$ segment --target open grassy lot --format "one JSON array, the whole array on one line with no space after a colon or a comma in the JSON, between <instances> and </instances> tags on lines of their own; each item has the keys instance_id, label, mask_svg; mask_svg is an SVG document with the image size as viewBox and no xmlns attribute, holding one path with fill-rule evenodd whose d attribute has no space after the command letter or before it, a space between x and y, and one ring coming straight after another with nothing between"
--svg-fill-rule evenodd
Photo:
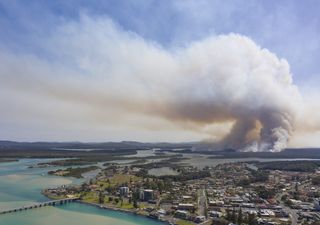
<instances>
[{"instance_id":1,"label":"open grassy lot","mask_svg":"<svg viewBox=\"0 0 320 225\"><path fill-rule=\"evenodd\" d=\"M178 225L194 225L194 223L189 221L184 220L180 220L175 223Z\"/></svg>"},{"instance_id":2,"label":"open grassy lot","mask_svg":"<svg viewBox=\"0 0 320 225\"><path fill-rule=\"evenodd\" d=\"M103 189L110 186L111 187L113 187L121 184L138 181L142 179L142 178L133 175L121 174L117 174L112 177L104 181L98 181L97 184Z\"/></svg>"}]
</instances>

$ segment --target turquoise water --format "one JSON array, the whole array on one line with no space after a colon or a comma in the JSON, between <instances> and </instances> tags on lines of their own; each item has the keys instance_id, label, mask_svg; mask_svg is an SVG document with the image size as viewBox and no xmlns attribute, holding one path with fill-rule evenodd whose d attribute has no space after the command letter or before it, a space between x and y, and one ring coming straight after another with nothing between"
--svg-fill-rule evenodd
<instances>
[{"instance_id":1,"label":"turquoise water","mask_svg":"<svg viewBox=\"0 0 320 225\"><path fill-rule=\"evenodd\" d=\"M72 203L63 206L55 207L48 207L15 213L16 214L6 214L0 216L0 224L3 225L52 225L52 224L67 225L75 224L80 225L102 225L138 225L136 224L145 225L159 225L164 223L158 222L139 216L118 212L100 209L95 207L88 206L76 203Z\"/></svg>"},{"instance_id":2,"label":"turquoise water","mask_svg":"<svg viewBox=\"0 0 320 225\"><path fill-rule=\"evenodd\" d=\"M80 225L98 225L102 224L107 225L157 225L164 224L147 218L124 213L100 209L98 208L77 203L71 203L66 205L55 207L47 207L9 214L0 215L0 225L50 225L54 224L65 225L75 224ZM53 168L33 168L29 169L28 166L41 162L46 161L46 159L23 159L18 162L0 163L0 210L13 208L47 200L40 192L44 188L66 185L79 182L79 180L47 175L46 172Z\"/></svg>"}]
</instances>

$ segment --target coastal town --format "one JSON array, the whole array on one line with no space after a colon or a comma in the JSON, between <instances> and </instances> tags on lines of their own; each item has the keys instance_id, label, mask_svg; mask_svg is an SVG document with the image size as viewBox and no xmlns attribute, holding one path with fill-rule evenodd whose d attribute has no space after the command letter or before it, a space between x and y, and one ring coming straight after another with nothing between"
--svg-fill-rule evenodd
<instances>
[{"instance_id":1,"label":"coastal town","mask_svg":"<svg viewBox=\"0 0 320 225\"><path fill-rule=\"evenodd\" d=\"M0 0L0 225L320 225L320 112L320 29L320 0Z\"/></svg>"},{"instance_id":2,"label":"coastal town","mask_svg":"<svg viewBox=\"0 0 320 225\"><path fill-rule=\"evenodd\" d=\"M122 211L148 217L171 224L183 225L196 224L215 224L219 225L230 224L267 225L288 224L319 224L320 218L320 172L316 166L310 167L304 162L305 168L301 167L297 162L285 163L272 162L258 165L254 162L233 162L200 169L195 167L186 165L172 168L177 173L173 175L167 175L155 176L148 173L151 168L143 165L131 165L107 164L94 177L79 185L63 186L44 190L43 194L52 199L72 198L77 197L81 203L93 205L100 208ZM57 173L50 172L54 175L67 175L62 170Z\"/></svg>"}]
</instances>

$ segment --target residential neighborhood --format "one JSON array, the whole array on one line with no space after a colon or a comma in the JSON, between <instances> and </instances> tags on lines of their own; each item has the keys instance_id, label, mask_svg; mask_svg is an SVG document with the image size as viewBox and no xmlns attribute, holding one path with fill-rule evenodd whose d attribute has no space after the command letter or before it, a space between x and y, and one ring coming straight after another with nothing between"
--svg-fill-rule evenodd
<instances>
[{"instance_id":1,"label":"residential neighborhood","mask_svg":"<svg viewBox=\"0 0 320 225\"><path fill-rule=\"evenodd\" d=\"M311 172L305 172L264 169L258 169L253 162L237 162L223 164L213 167L206 167L200 170L190 166L180 167L178 175L162 176L149 176L144 169L136 165L124 166L112 164L103 169L98 175L87 182L77 186L66 186L45 190L44 194L51 198L80 197L82 203L91 204L103 208L126 211L174 224L258 224L262 225L293 224L316 224L320 219L320 172L316 170Z\"/></svg>"}]
</instances>

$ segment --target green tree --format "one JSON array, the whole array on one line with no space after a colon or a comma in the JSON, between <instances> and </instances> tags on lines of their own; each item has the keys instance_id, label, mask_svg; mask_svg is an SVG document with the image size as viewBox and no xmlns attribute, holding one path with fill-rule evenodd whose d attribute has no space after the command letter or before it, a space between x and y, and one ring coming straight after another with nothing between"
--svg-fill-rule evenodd
<instances>
[{"instance_id":1,"label":"green tree","mask_svg":"<svg viewBox=\"0 0 320 225\"><path fill-rule=\"evenodd\" d=\"M138 208L138 204L139 194L138 190L134 190L132 194L133 207L136 208Z\"/></svg>"},{"instance_id":2,"label":"green tree","mask_svg":"<svg viewBox=\"0 0 320 225\"><path fill-rule=\"evenodd\" d=\"M254 225L255 223L255 214L253 213L249 213L248 216L248 225Z\"/></svg>"},{"instance_id":3,"label":"green tree","mask_svg":"<svg viewBox=\"0 0 320 225\"><path fill-rule=\"evenodd\" d=\"M285 193L283 196L282 194L281 200L283 201L287 201L288 197L287 193L286 195Z\"/></svg>"},{"instance_id":4,"label":"green tree","mask_svg":"<svg viewBox=\"0 0 320 225\"><path fill-rule=\"evenodd\" d=\"M226 209L226 218L229 222L231 220L231 216L230 211L229 209Z\"/></svg>"},{"instance_id":5,"label":"green tree","mask_svg":"<svg viewBox=\"0 0 320 225\"><path fill-rule=\"evenodd\" d=\"M231 221L234 223L238 222L237 221L236 211L234 207L232 213L231 217Z\"/></svg>"},{"instance_id":6,"label":"green tree","mask_svg":"<svg viewBox=\"0 0 320 225\"><path fill-rule=\"evenodd\" d=\"M85 182L81 184L81 191L86 191L88 186L87 183L85 183Z\"/></svg>"},{"instance_id":7,"label":"green tree","mask_svg":"<svg viewBox=\"0 0 320 225\"><path fill-rule=\"evenodd\" d=\"M260 197L264 199L269 199L274 197L276 192L275 191L274 189L267 189L267 188L263 186L260 186L256 188L256 191L259 196Z\"/></svg>"},{"instance_id":8,"label":"green tree","mask_svg":"<svg viewBox=\"0 0 320 225\"><path fill-rule=\"evenodd\" d=\"M124 198L120 197L120 206L124 205L123 204L123 199Z\"/></svg>"},{"instance_id":9,"label":"green tree","mask_svg":"<svg viewBox=\"0 0 320 225\"><path fill-rule=\"evenodd\" d=\"M243 216L241 206L238 212L238 216L237 221L238 221L238 225L241 225L243 222Z\"/></svg>"},{"instance_id":10,"label":"green tree","mask_svg":"<svg viewBox=\"0 0 320 225\"><path fill-rule=\"evenodd\" d=\"M319 175L312 178L312 184L316 185L320 185L320 176Z\"/></svg>"},{"instance_id":11,"label":"green tree","mask_svg":"<svg viewBox=\"0 0 320 225\"><path fill-rule=\"evenodd\" d=\"M138 208L138 204L136 199L134 199L133 202L133 206L134 208Z\"/></svg>"},{"instance_id":12,"label":"green tree","mask_svg":"<svg viewBox=\"0 0 320 225\"><path fill-rule=\"evenodd\" d=\"M99 194L99 200L98 198L99 204L103 204L104 202L104 197L105 197L102 191L100 191Z\"/></svg>"}]
</instances>

